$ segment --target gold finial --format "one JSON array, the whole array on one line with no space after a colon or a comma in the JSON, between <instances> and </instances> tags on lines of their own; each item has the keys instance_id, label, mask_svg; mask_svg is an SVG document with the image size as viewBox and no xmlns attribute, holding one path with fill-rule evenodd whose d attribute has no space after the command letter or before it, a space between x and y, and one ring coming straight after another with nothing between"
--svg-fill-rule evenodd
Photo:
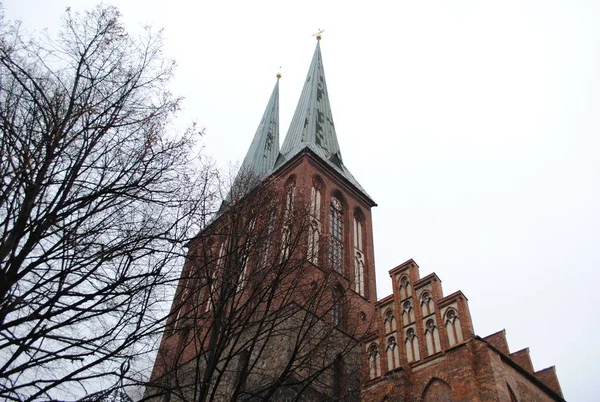
<instances>
[{"instance_id":1,"label":"gold finial","mask_svg":"<svg viewBox=\"0 0 600 402\"><path fill-rule=\"evenodd\" d=\"M322 33L326 32L325 31L324 29L319 29L317 33L313 35L313 37L314 35L319 42L322 38Z\"/></svg>"},{"instance_id":2,"label":"gold finial","mask_svg":"<svg viewBox=\"0 0 600 402\"><path fill-rule=\"evenodd\" d=\"M282 76L281 71L281 67L280 65L279 70L276 75L277 79L280 79Z\"/></svg>"}]
</instances>

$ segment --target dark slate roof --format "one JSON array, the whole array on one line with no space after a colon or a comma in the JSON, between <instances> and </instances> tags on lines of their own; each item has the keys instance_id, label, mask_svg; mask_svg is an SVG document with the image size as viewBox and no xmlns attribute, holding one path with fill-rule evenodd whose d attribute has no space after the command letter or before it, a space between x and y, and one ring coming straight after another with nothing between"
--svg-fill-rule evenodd
<instances>
[{"instance_id":1,"label":"dark slate roof","mask_svg":"<svg viewBox=\"0 0 600 402\"><path fill-rule=\"evenodd\" d=\"M281 166L305 149L308 148L329 165L337 171L362 193L370 199L366 192L343 164L341 153L337 138L329 101L319 41L317 43L310 68L294 115L280 152L281 153L275 165L275 170Z\"/></svg>"}]
</instances>

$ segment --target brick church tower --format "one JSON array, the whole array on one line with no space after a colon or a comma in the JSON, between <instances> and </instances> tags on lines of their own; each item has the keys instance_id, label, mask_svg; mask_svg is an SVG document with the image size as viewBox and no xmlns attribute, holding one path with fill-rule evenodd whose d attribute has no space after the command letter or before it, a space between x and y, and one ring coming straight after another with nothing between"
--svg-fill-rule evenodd
<instances>
[{"instance_id":1,"label":"brick church tower","mask_svg":"<svg viewBox=\"0 0 600 402\"><path fill-rule=\"evenodd\" d=\"M298 104L283 144L279 148L279 77L253 140L226 200L214 219L189 245L189 251L159 350L146 396L159 400L334 400L359 401L362 369L365 359L360 341L372 331L375 320L376 291L371 213L374 202L344 165L329 103L320 46L318 41Z\"/></svg>"},{"instance_id":2,"label":"brick church tower","mask_svg":"<svg viewBox=\"0 0 600 402\"><path fill-rule=\"evenodd\" d=\"M475 335L466 298L460 291L444 296L439 278L433 273L420 278L418 266L412 259L389 271L394 294L377 301L371 211L376 204L344 165L330 107L319 41L284 143L279 148L279 77L255 135L226 201L214 218L191 243L146 394L147 398L158 401L233 401L237 400L314 401L563 401L554 367L535 372L527 349L510 353L503 330L484 339Z\"/></svg>"}]
</instances>

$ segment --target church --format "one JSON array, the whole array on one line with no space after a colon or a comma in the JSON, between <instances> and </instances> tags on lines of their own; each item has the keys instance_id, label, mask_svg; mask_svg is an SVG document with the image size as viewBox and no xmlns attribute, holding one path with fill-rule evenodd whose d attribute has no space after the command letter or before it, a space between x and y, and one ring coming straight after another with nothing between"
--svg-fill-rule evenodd
<instances>
[{"instance_id":1,"label":"church","mask_svg":"<svg viewBox=\"0 0 600 402\"><path fill-rule=\"evenodd\" d=\"M145 396L155 401L234 401L238 400L309 401L564 401L554 366L535 371L528 349L510 352L504 331L482 337L475 334L467 298L460 290L445 296L438 276L434 273L421 276L419 265L411 259L389 270L393 293L377 301L371 209L377 205L344 164L329 102L319 38L295 113L281 147L279 137L279 75L261 121L229 194L213 220L188 245L188 253Z\"/></svg>"}]
</instances>

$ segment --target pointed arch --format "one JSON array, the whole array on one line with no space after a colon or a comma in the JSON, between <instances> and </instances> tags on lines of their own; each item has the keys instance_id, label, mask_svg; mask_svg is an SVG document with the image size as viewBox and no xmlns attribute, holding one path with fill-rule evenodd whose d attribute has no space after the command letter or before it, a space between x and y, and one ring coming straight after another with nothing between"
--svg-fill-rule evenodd
<instances>
[{"instance_id":1,"label":"pointed arch","mask_svg":"<svg viewBox=\"0 0 600 402\"><path fill-rule=\"evenodd\" d=\"M402 317L403 325L406 326L414 322L415 320L415 316L414 309L410 300L407 300L403 302L402 306L403 310L402 313Z\"/></svg>"},{"instance_id":2,"label":"pointed arch","mask_svg":"<svg viewBox=\"0 0 600 402\"><path fill-rule=\"evenodd\" d=\"M392 370L399 366L399 349L396 340L395 334L387 338L387 345L386 349L388 366L388 371Z\"/></svg>"},{"instance_id":3,"label":"pointed arch","mask_svg":"<svg viewBox=\"0 0 600 402\"><path fill-rule=\"evenodd\" d=\"M431 314L435 311L435 306L432 295L430 294L432 293L427 290L426 290L421 293L420 301L420 305L423 317L424 317Z\"/></svg>"},{"instance_id":4,"label":"pointed arch","mask_svg":"<svg viewBox=\"0 0 600 402\"><path fill-rule=\"evenodd\" d=\"M356 292L362 296L366 296L365 262L364 245L364 224L365 220L364 215L359 207L354 210L353 229L354 262L354 288Z\"/></svg>"},{"instance_id":5,"label":"pointed arch","mask_svg":"<svg viewBox=\"0 0 600 402\"><path fill-rule=\"evenodd\" d=\"M373 379L381 376L381 372L379 347L376 342L372 342L367 349L368 353L369 367L369 379Z\"/></svg>"},{"instance_id":6,"label":"pointed arch","mask_svg":"<svg viewBox=\"0 0 600 402\"><path fill-rule=\"evenodd\" d=\"M324 186L323 182L319 176L314 176L312 181L311 194L310 217L310 225L308 235L308 240L307 259L312 263L316 265L318 264L319 256L319 245L321 237L322 205L322 197Z\"/></svg>"},{"instance_id":7,"label":"pointed arch","mask_svg":"<svg viewBox=\"0 0 600 402\"><path fill-rule=\"evenodd\" d=\"M457 312L454 308L449 308L445 313L445 326L447 331L450 347L458 343L463 341L462 329L459 316Z\"/></svg>"},{"instance_id":8,"label":"pointed arch","mask_svg":"<svg viewBox=\"0 0 600 402\"><path fill-rule=\"evenodd\" d=\"M386 334L392 332L396 330L396 322L394 314L392 309L388 308L385 312L384 317L384 326L385 332Z\"/></svg>"},{"instance_id":9,"label":"pointed arch","mask_svg":"<svg viewBox=\"0 0 600 402\"><path fill-rule=\"evenodd\" d=\"M416 335L415 329L411 327L406 330L405 339L405 344L407 359L409 363L418 361L420 360L420 356L418 339Z\"/></svg>"},{"instance_id":10,"label":"pointed arch","mask_svg":"<svg viewBox=\"0 0 600 402\"><path fill-rule=\"evenodd\" d=\"M335 193L331 198L330 202L329 223L329 262L332 268L338 273L343 274L344 256L344 242L345 238L344 233L344 218L345 208L341 194Z\"/></svg>"},{"instance_id":11,"label":"pointed arch","mask_svg":"<svg viewBox=\"0 0 600 402\"><path fill-rule=\"evenodd\" d=\"M425 337L428 355L430 356L441 351L441 346L439 334L439 331L435 322L433 318L429 318L425 323Z\"/></svg>"},{"instance_id":12,"label":"pointed arch","mask_svg":"<svg viewBox=\"0 0 600 402\"><path fill-rule=\"evenodd\" d=\"M451 401L453 400L452 395L452 389L450 385L446 382L439 378L435 377L429 381L424 390L422 396L421 400L424 402Z\"/></svg>"},{"instance_id":13,"label":"pointed arch","mask_svg":"<svg viewBox=\"0 0 600 402\"><path fill-rule=\"evenodd\" d=\"M296 175L291 175L287 180L285 186L285 191L284 220L282 234L281 261L287 260L290 257L292 237L292 219L294 211L296 187Z\"/></svg>"},{"instance_id":14,"label":"pointed arch","mask_svg":"<svg viewBox=\"0 0 600 402\"><path fill-rule=\"evenodd\" d=\"M408 275L402 275L399 282L399 286L400 296L401 300L409 297L412 296L412 292Z\"/></svg>"}]
</instances>

